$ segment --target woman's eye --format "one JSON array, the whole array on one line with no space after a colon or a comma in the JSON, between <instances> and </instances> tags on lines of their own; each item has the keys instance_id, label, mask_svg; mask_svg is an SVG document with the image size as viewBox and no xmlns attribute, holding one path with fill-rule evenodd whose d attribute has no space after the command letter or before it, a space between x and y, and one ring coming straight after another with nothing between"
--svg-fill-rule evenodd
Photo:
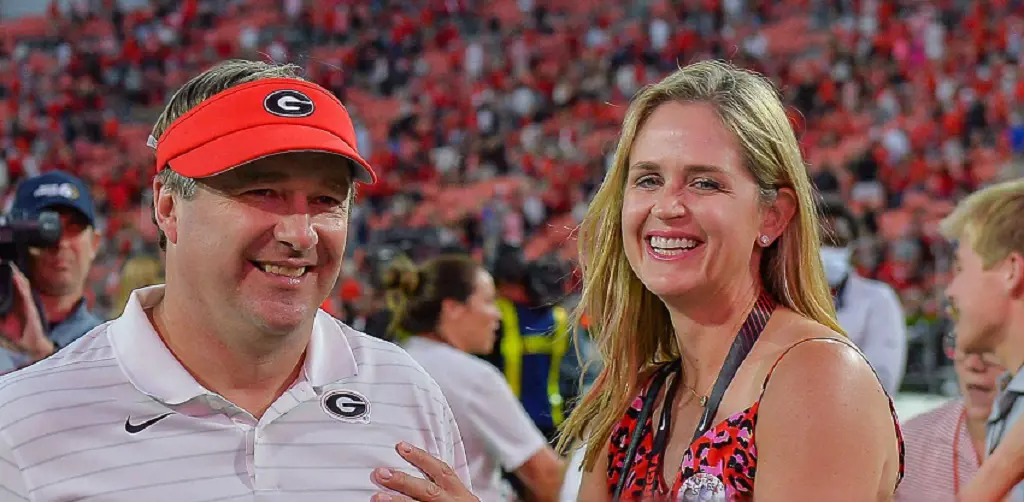
<instances>
[{"instance_id":1,"label":"woman's eye","mask_svg":"<svg viewBox=\"0 0 1024 502\"><path fill-rule=\"evenodd\" d=\"M717 182L713 180L704 178L700 178L695 180L692 184L696 187L703 190L716 190L721 188L721 185Z\"/></svg>"},{"instance_id":2,"label":"woman's eye","mask_svg":"<svg viewBox=\"0 0 1024 502\"><path fill-rule=\"evenodd\" d=\"M657 186L660 182L657 176L653 175L645 175L638 178L634 183L635 186L641 188L648 188Z\"/></svg>"}]
</instances>

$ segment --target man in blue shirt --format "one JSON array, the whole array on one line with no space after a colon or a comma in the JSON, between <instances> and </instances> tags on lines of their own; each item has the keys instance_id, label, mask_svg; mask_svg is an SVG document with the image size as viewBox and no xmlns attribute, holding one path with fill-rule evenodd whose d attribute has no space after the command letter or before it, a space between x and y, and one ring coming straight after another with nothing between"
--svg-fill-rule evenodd
<instances>
[{"instance_id":1,"label":"man in blue shirt","mask_svg":"<svg viewBox=\"0 0 1024 502\"><path fill-rule=\"evenodd\" d=\"M88 274L98 251L101 237L95 228L95 207L87 186L83 181L65 172L53 171L21 181L17 188L10 213L36 219L43 211L57 212L61 221L61 236L56 246L45 248L29 248L23 264L26 268L23 275L17 270L13 293L16 297L14 306L0 322L3 331L0 342L0 374L12 371L44 358L88 332L103 321L88 310L84 296Z\"/></svg>"}]
</instances>

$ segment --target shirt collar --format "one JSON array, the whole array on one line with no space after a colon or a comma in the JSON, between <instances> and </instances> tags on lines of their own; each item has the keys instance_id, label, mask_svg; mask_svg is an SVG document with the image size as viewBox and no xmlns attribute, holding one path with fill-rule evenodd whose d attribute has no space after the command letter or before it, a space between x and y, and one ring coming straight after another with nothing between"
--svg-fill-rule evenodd
<instances>
[{"instance_id":1,"label":"shirt collar","mask_svg":"<svg viewBox=\"0 0 1024 502\"><path fill-rule=\"evenodd\" d=\"M146 312L157 304L164 296L164 285L158 285L138 289L132 292L122 315L111 323L109 330L109 338L119 364L129 380L138 390L157 400L170 405L178 405L200 396L213 393L199 384L170 351L155 330ZM328 384L357 374L358 370L354 355L347 339L349 328L338 322L325 312L317 310L301 378L307 381L317 390Z\"/></svg>"},{"instance_id":2,"label":"shirt collar","mask_svg":"<svg viewBox=\"0 0 1024 502\"><path fill-rule=\"evenodd\" d=\"M358 367L353 350L348 340L349 336L354 336L358 334L355 330L343 324L322 310L318 310L315 319L311 338L304 365L304 377L317 391L329 384L358 375Z\"/></svg>"},{"instance_id":3,"label":"shirt collar","mask_svg":"<svg viewBox=\"0 0 1024 502\"><path fill-rule=\"evenodd\" d=\"M1024 394L1024 371L1019 371L1015 376L1008 372L1001 377L1000 383L1004 391L1010 391L1021 394Z\"/></svg>"}]
</instances>

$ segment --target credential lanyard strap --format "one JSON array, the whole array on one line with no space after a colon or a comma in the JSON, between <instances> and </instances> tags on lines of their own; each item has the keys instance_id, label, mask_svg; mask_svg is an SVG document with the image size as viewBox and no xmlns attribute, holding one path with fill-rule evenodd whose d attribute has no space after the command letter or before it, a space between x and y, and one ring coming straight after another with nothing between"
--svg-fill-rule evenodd
<instances>
[{"instance_id":1,"label":"credential lanyard strap","mask_svg":"<svg viewBox=\"0 0 1024 502\"><path fill-rule=\"evenodd\" d=\"M718 410L722 398L739 367L764 329L776 306L774 300L766 293L762 293L759 297L733 342L729 352L717 378L707 405L695 431L692 442L708 431ZM612 500L619 501L633 463L637 448L641 440L643 427L652 411L661 388L669 375L678 373L682 362L678 360L661 368L653 378L636 421L636 426L631 437L615 491ZM678 387L678 377L668 390L658 430L655 435L652 454L658 454L665 446L671 419L671 402Z\"/></svg>"},{"instance_id":2,"label":"credential lanyard strap","mask_svg":"<svg viewBox=\"0 0 1024 502\"><path fill-rule=\"evenodd\" d=\"M655 375L645 397L634 429L629 442L617 485L613 494L613 501L619 501L635 459L637 449L642 439L643 426L651 412L661 388L669 375L675 371L676 365L666 363Z\"/></svg>"},{"instance_id":3,"label":"credential lanyard strap","mask_svg":"<svg viewBox=\"0 0 1024 502\"><path fill-rule=\"evenodd\" d=\"M692 438L691 443L706 433L713 424L712 422L717 414L722 398L742 363L748 355L754 344L763 331L775 308L775 302L766 294L761 294L734 340L724 363L720 371L704 411Z\"/></svg>"}]
</instances>

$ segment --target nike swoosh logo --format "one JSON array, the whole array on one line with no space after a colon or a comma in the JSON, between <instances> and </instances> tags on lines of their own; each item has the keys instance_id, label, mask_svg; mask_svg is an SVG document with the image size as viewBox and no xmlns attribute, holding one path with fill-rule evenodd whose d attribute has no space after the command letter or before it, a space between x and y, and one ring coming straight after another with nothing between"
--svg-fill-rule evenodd
<instances>
[{"instance_id":1,"label":"nike swoosh logo","mask_svg":"<svg viewBox=\"0 0 1024 502\"><path fill-rule=\"evenodd\" d=\"M172 413L166 413L166 414L159 416L138 424L134 424L130 423L130 416L126 419L125 426L126 433L135 434L140 432L170 415Z\"/></svg>"}]
</instances>

